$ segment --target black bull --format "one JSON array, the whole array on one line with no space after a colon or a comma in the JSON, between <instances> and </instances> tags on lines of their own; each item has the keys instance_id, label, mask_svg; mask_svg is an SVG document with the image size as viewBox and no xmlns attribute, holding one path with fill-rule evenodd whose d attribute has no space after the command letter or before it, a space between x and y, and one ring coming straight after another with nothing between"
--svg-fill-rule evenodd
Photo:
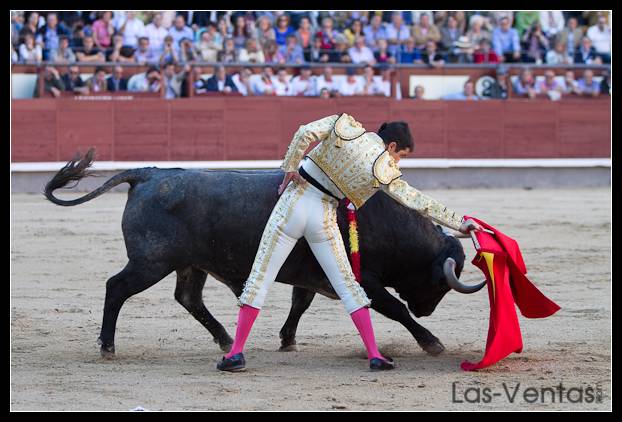
<instances>
[{"instance_id":1,"label":"black bull","mask_svg":"<svg viewBox=\"0 0 622 422\"><path fill-rule=\"evenodd\" d=\"M202 291L208 274L227 285L237 297L241 294L252 265L265 225L278 198L277 188L284 174L277 170L255 171L196 171L177 169L142 168L125 171L111 178L101 187L76 200L64 201L53 196L53 191L90 174L87 169L92 163L92 150L83 157L77 156L58 172L46 185L45 195L51 202L65 206L76 205L97 197L116 185L126 182L131 185L122 220L122 228L129 261L124 269L107 281L102 329L99 340L103 357L113 355L116 321L122 305L130 297L152 286L174 271L178 274L174 298L209 331L222 350L229 350L232 340L223 326L212 316L203 303ZM445 348L434 335L411 317L409 310L417 317L430 315L449 289L443 267L447 257L456 261L455 271L458 277L463 269L465 257L462 246L456 238L444 234L431 221L380 192L372 197L357 213L359 228L362 275L361 285L371 300L373 309L407 328L421 347L430 354L440 354ZM290 313L280 332L282 351L295 349L296 326L317 292L332 299L339 299L303 237L297 244L278 274L276 281L294 286ZM342 203L338 209L337 218L344 244L349 247L346 210ZM387 291L385 287L393 287L407 306Z\"/></svg>"}]
</instances>

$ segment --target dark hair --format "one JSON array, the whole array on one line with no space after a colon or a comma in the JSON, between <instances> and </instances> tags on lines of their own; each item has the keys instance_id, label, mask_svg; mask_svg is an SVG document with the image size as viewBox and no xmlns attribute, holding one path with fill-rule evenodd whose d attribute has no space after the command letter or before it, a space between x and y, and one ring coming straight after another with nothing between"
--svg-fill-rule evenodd
<instances>
[{"instance_id":1,"label":"dark hair","mask_svg":"<svg viewBox=\"0 0 622 422\"><path fill-rule=\"evenodd\" d=\"M377 133L383 140L386 146L387 145L392 142L397 142L397 151L408 149L412 152L414 149L414 142L407 122L401 121L395 121L393 122L386 122L381 125Z\"/></svg>"},{"instance_id":2,"label":"dark hair","mask_svg":"<svg viewBox=\"0 0 622 422\"><path fill-rule=\"evenodd\" d=\"M99 66L95 68L94 74L96 74L100 72L102 72L106 73L106 69L102 66Z\"/></svg>"}]
</instances>

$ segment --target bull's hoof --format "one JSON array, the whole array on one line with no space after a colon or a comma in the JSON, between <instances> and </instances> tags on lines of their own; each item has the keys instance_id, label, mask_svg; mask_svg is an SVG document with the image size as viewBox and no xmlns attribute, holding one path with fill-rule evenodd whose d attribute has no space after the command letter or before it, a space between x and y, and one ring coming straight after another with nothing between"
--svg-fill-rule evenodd
<instances>
[{"instance_id":1,"label":"bull's hoof","mask_svg":"<svg viewBox=\"0 0 622 422\"><path fill-rule=\"evenodd\" d=\"M280 353L281 352L294 352L298 351L298 348L296 344L294 343L295 344L283 345L279 348Z\"/></svg>"},{"instance_id":2,"label":"bull's hoof","mask_svg":"<svg viewBox=\"0 0 622 422\"><path fill-rule=\"evenodd\" d=\"M100 353L102 358L107 359L114 359L115 357L115 349L114 345L105 345L101 339L102 338L98 338L97 343L101 346L100 349Z\"/></svg>"},{"instance_id":3,"label":"bull's hoof","mask_svg":"<svg viewBox=\"0 0 622 422\"><path fill-rule=\"evenodd\" d=\"M445 349L444 345L438 340L424 344L420 344L420 345L425 352L433 356L436 356L442 353Z\"/></svg>"}]
</instances>

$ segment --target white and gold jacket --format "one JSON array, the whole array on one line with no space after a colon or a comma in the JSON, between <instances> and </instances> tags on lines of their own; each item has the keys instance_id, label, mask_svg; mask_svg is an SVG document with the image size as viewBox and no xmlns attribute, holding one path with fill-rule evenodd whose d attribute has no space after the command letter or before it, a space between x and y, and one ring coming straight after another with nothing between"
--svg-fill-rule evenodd
<instances>
[{"instance_id":1,"label":"white and gold jacket","mask_svg":"<svg viewBox=\"0 0 622 422\"><path fill-rule=\"evenodd\" d=\"M321 142L306 155L330 178L334 184L352 203L358 209L378 190L382 190L402 204L418 211L438 223L457 230L461 227L462 217L438 202L422 193L400 178L402 174L397 164L386 149L384 142L376 133L368 132L352 116L345 114L333 115L301 126L295 134L284 158L281 169L287 172L297 171L300 162L310 144L315 141Z\"/></svg>"}]
</instances>

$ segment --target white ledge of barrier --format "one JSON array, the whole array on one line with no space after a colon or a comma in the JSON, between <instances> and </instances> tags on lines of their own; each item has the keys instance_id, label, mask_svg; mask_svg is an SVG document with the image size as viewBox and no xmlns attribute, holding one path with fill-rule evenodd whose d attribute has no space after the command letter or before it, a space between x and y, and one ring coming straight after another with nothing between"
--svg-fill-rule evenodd
<instances>
[{"instance_id":1,"label":"white ledge of barrier","mask_svg":"<svg viewBox=\"0 0 622 422\"><path fill-rule=\"evenodd\" d=\"M572 168L595 167L611 167L611 158L576 158L574 159L402 159L399 164L401 169L426 168L434 169L455 168ZM278 169L282 162L281 160L240 160L236 161L104 161L94 162L91 169L97 171L111 171L145 167L198 169ZM57 171L64 166L66 162L21 162L19 163L11 163L11 172L46 172Z\"/></svg>"}]
</instances>

